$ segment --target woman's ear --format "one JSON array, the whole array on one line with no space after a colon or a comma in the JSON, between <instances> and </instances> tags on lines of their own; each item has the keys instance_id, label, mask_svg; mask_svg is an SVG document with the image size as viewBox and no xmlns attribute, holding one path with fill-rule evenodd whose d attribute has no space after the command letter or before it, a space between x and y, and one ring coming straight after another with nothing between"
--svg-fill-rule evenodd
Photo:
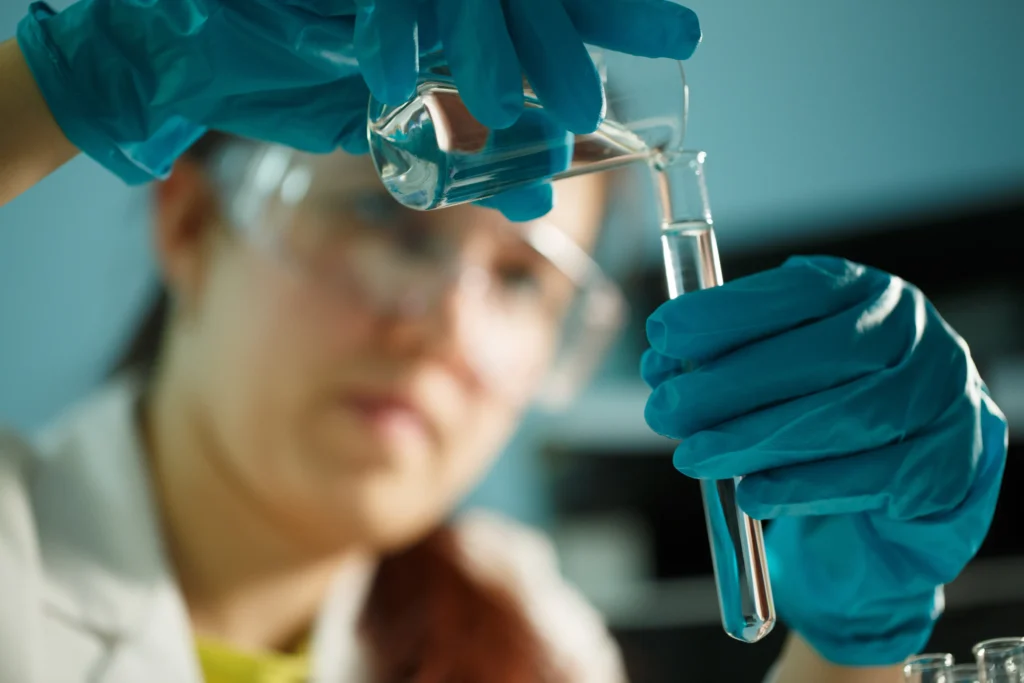
<instances>
[{"instance_id":1,"label":"woman's ear","mask_svg":"<svg viewBox=\"0 0 1024 683\"><path fill-rule=\"evenodd\" d=\"M187 306L199 296L212 251L217 224L218 206L211 186L200 165L192 160L182 159L177 162L169 178L155 186L153 225L153 239L158 261L168 288L174 299Z\"/></svg>"}]
</instances>

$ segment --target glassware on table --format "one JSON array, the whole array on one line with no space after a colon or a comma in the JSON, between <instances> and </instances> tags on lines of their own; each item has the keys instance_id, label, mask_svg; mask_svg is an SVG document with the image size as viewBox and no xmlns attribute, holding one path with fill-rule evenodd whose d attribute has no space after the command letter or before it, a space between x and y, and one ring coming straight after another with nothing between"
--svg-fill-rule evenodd
<instances>
[{"instance_id":1,"label":"glassware on table","mask_svg":"<svg viewBox=\"0 0 1024 683\"><path fill-rule=\"evenodd\" d=\"M990 639L980 642L974 646L972 650L977 664L979 683L1024 683L1024 637Z\"/></svg>"},{"instance_id":2,"label":"glassware on table","mask_svg":"<svg viewBox=\"0 0 1024 683\"><path fill-rule=\"evenodd\" d=\"M947 653L923 654L912 656L905 661L903 669L904 681L915 683L1024 683L1024 636L983 640L972 647L975 664L955 664L953 656Z\"/></svg>"},{"instance_id":3,"label":"glassware on table","mask_svg":"<svg viewBox=\"0 0 1024 683\"><path fill-rule=\"evenodd\" d=\"M913 656L905 661L903 667L903 680L907 683L952 683L952 671L954 664L954 659L952 655L947 653L927 653Z\"/></svg>"},{"instance_id":4,"label":"glassware on table","mask_svg":"<svg viewBox=\"0 0 1024 683\"><path fill-rule=\"evenodd\" d=\"M952 667L951 674L951 679L952 683L980 683L978 669L975 664L957 664Z\"/></svg>"}]
</instances>

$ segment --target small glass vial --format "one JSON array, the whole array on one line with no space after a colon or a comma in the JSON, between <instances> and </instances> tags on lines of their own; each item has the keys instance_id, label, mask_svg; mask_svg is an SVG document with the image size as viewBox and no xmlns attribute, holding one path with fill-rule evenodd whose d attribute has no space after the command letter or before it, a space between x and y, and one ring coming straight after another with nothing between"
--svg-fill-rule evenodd
<instances>
[{"instance_id":1,"label":"small glass vial","mask_svg":"<svg viewBox=\"0 0 1024 683\"><path fill-rule=\"evenodd\" d=\"M947 653L932 653L912 656L904 662L903 673L905 683L952 683L952 671L954 664L954 659L952 655Z\"/></svg>"},{"instance_id":2,"label":"small glass vial","mask_svg":"<svg viewBox=\"0 0 1024 683\"><path fill-rule=\"evenodd\" d=\"M983 641L975 645L972 650L977 664L979 683L1024 683L1024 636L1013 638L1002 638Z\"/></svg>"}]
</instances>

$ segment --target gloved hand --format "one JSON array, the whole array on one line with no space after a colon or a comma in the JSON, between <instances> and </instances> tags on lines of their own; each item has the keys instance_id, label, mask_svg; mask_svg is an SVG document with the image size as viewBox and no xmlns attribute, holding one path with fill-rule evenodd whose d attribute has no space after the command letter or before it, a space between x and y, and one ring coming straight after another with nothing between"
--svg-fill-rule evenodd
<instances>
[{"instance_id":1,"label":"gloved hand","mask_svg":"<svg viewBox=\"0 0 1024 683\"><path fill-rule=\"evenodd\" d=\"M375 97L386 104L399 105L411 96L416 77L409 59L395 60L395 47L407 44L419 19L421 52L440 45L462 98L475 118L489 128L504 128L514 123L523 108L522 75L526 76L540 100L558 123L574 133L591 133L602 120L605 101L600 79L584 44L639 56L683 60L691 56L702 38L699 23L694 12L669 0L478 0L426 0L434 12L416 11L424 0L350 0L358 9L356 24L356 52L363 75ZM347 0L322 0L342 7Z\"/></svg>"},{"instance_id":2,"label":"gloved hand","mask_svg":"<svg viewBox=\"0 0 1024 683\"><path fill-rule=\"evenodd\" d=\"M555 119L573 131L593 130L603 114L604 93L582 41L644 56L687 58L701 39L695 14L667 0L609 0L598 5L587 0L478 0L470 4L457 0L81 0L59 14L36 2L17 31L21 49L60 127L75 145L128 182L137 183L166 175L174 159L209 127L317 152L341 146L351 152L365 151L366 81L380 100L398 104L412 93L416 80L418 52L442 46L471 113L488 126L498 128L511 124L522 110L522 73L526 74ZM511 194L509 207L494 199L491 204L516 214L540 215L550 208L550 188Z\"/></svg>"},{"instance_id":3,"label":"gloved hand","mask_svg":"<svg viewBox=\"0 0 1024 683\"><path fill-rule=\"evenodd\" d=\"M236 134L277 142L308 151L329 151L340 145L353 151L365 151L365 110L369 95L353 54L354 18L327 15L320 0L81 0L57 15L43 3L34 2L18 30L19 45L55 118L71 142L129 183L142 183L167 174L175 158L210 127Z\"/></svg>"},{"instance_id":4,"label":"gloved hand","mask_svg":"<svg viewBox=\"0 0 1024 683\"><path fill-rule=\"evenodd\" d=\"M578 134L592 132L604 117L605 97L600 78L584 44L639 56L683 60L691 56L702 38L699 23L694 12L669 0L474 0L428 0L436 12L420 14L420 50L436 47L436 36L463 100L476 119L492 130L510 127L523 111L522 79L525 75L554 124ZM411 95L414 76L409 70L409 60L392 60L391 47L406 41L416 16L415 5L422 0L353 0L358 7L356 47L361 69L375 97L386 104L401 104ZM529 220L546 214L552 208L552 191L549 184L537 184L502 194L479 203L500 210L512 220ZM400 23L390 19L396 14L405 18Z\"/></svg>"},{"instance_id":5,"label":"gloved hand","mask_svg":"<svg viewBox=\"0 0 1024 683\"><path fill-rule=\"evenodd\" d=\"M768 560L779 615L826 659L847 666L893 664L922 649L942 608L941 586L955 577L979 549L993 515L1007 449L1007 425L980 378L963 341L940 317L918 289L894 276L833 257L791 258L784 266L711 289L687 294L663 305L649 318L647 330L652 348L643 359L642 374L653 390L646 409L647 422L655 431L682 441L674 456L675 467L691 477L713 479L739 476L737 503L754 518L774 520L766 531Z\"/></svg>"}]
</instances>

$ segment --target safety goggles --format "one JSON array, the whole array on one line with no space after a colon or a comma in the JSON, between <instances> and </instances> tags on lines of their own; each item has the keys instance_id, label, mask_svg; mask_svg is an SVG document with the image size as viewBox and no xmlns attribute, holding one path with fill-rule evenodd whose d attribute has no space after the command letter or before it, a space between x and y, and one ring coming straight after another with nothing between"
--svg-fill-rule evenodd
<instances>
[{"instance_id":1,"label":"safety goggles","mask_svg":"<svg viewBox=\"0 0 1024 683\"><path fill-rule=\"evenodd\" d=\"M513 224L493 211L476 208L421 212L402 207L385 192L371 170L353 166L353 159L342 154L312 155L280 146L231 140L209 158L206 169L217 190L225 218L239 237L332 292L345 304L383 317L408 319L448 315L451 334L472 373L491 390L518 404L533 399L550 410L567 405L589 379L624 322L626 306L621 292L570 232L547 219Z\"/></svg>"}]
</instances>

